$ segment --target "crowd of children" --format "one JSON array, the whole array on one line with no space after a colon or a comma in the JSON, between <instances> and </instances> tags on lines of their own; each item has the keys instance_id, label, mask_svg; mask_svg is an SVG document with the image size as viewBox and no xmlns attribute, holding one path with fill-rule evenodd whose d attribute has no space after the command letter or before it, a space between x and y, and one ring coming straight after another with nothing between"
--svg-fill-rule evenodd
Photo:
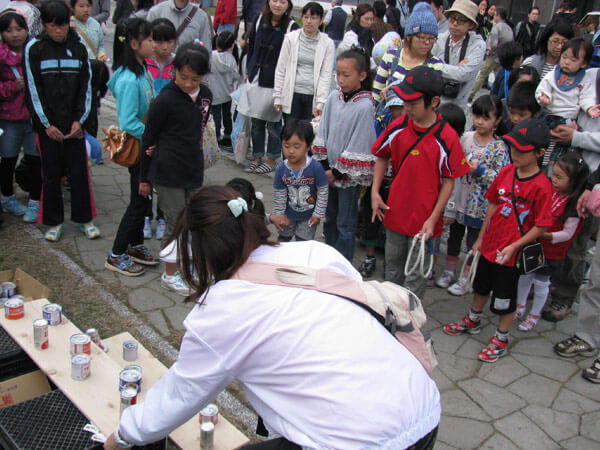
<instances>
[{"instance_id":1,"label":"crowd of children","mask_svg":"<svg viewBox=\"0 0 600 450\"><path fill-rule=\"evenodd\" d=\"M283 92L277 77L284 65L272 62L281 47L293 45L283 36L295 29L288 0L270 0L249 31L248 79L243 86L242 112L253 120L253 160L247 171L258 173L274 171L272 211L262 216L277 229L279 241L313 240L322 221L325 240L352 263L357 234L367 246L367 257L359 266L363 277L374 274L376 246L384 246L384 279L406 286L423 299L429 278L452 295L475 294L466 316L443 327L448 335L479 333L485 303L500 317L497 330L478 357L489 363L506 354L511 323L518 318L520 331L531 331L541 318L553 278L560 274L570 245L587 222L578 215L577 202L585 190L590 170L579 149L563 143L561 125L576 133L582 114L589 120L600 120L597 69L588 68L595 50L587 36L565 40L557 64L540 74L532 65L523 65L523 49L514 41L498 47L501 68L491 93L480 95L468 106L473 128L465 131L466 116L460 107L440 101L449 86L439 68L445 64L431 55L437 23L429 4L418 4L402 50L391 50L374 72L368 48L357 46L338 52L332 88L324 104L322 72L306 54L327 36L310 28L324 16L322 6L309 3L304 8L310 24L294 32L301 82L315 85L305 114L290 113L281 132L281 106L273 99L308 94ZM127 276L136 276L161 262L143 243L152 236L153 194L157 196L156 235L168 250L178 214L204 182L203 131L212 113L220 146L232 146L232 92L243 82L233 33L228 30L215 35L212 53L200 41L181 45L174 54L178 31L169 20L132 18L116 25L112 73L108 86L116 100L119 129L139 142L140 160L130 168L130 198L104 267ZM44 33L28 42L27 23L20 13L11 10L0 14L0 185L2 210L47 226L46 239L56 242L63 232L64 213L61 189L66 175L71 188L71 217L90 240L99 236L87 162L83 126L99 107L99 97L93 95L91 61L106 62L102 30L90 16L90 1L48 2L40 8ZM186 297L190 292L175 259L166 253L161 285ZM21 147L28 176L28 205L23 205L14 197L13 180ZM448 231L443 269L435 278L427 268L439 253L444 226ZM312 110L319 117L318 125L305 120ZM420 46L429 49L416 59L410 56ZM527 315L527 298L533 285L533 304ZM452 25L460 24L460 14L453 10ZM470 250L460 271L462 248ZM265 127L269 135L265 162ZM238 181L239 190L254 191ZM376 90L372 87L374 73L378 74ZM375 111L373 94L381 104ZM275 164L282 149L283 161Z\"/></svg>"}]
</instances>

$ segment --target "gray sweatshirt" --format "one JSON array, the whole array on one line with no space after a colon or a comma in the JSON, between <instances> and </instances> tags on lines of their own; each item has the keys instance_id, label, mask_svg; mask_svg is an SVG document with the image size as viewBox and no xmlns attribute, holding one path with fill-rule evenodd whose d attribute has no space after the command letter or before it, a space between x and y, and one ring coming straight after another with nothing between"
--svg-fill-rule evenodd
<instances>
[{"instance_id":1,"label":"gray sweatshirt","mask_svg":"<svg viewBox=\"0 0 600 450\"><path fill-rule=\"evenodd\" d=\"M209 51L212 49L211 42L211 31L212 27L207 14L199 7L192 20L181 34L176 44L177 49L183 44L191 42L197 38L202 41L204 45ZM188 15L191 9L198 7L190 2L182 9L178 9L175 5L174 0L167 0L152 7L148 13L147 20L150 22L158 18L164 18L168 19L172 22L177 30Z\"/></svg>"},{"instance_id":2,"label":"gray sweatshirt","mask_svg":"<svg viewBox=\"0 0 600 450\"><path fill-rule=\"evenodd\" d=\"M220 52L212 50L210 60L210 72L204 77L204 81L211 91L213 96L212 105L218 105L231 102L230 94L237 88L241 78L238 72L237 64L233 56L230 51Z\"/></svg>"},{"instance_id":3,"label":"gray sweatshirt","mask_svg":"<svg viewBox=\"0 0 600 450\"><path fill-rule=\"evenodd\" d=\"M487 49L491 51L490 57L493 57L496 62L499 62L497 51L498 47L507 42L514 40L513 32L510 26L506 22L502 21L494 24L488 38L487 43Z\"/></svg>"}]
</instances>

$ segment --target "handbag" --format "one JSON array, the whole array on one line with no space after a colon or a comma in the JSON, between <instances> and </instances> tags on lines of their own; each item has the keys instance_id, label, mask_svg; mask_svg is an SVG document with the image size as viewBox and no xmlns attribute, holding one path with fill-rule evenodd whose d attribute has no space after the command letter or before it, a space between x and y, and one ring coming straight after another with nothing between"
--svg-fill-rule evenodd
<instances>
[{"instance_id":1,"label":"handbag","mask_svg":"<svg viewBox=\"0 0 600 450\"><path fill-rule=\"evenodd\" d=\"M527 274L532 272L545 265L545 259L542 244L537 241L523 246L516 258L516 268L520 274ZM514 212L518 223L521 236L525 235L521 221L517 210L516 197L514 193L516 177L516 169L514 170L511 197Z\"/></svg>"},{"instance_id":2,"label":"handbag","mask_svg":"<svg viewBox=\"0 0 600 450\"><path fill-rule=\"evenodd\" d=\"M202 147L204 159L204 169L210 168L216 164L220 152L219 147L216 136L216 128L214 120L212 116L210 116L207 122L206 126L203 131L202 138L203 142Z\"/></svg>"}]
</instances>

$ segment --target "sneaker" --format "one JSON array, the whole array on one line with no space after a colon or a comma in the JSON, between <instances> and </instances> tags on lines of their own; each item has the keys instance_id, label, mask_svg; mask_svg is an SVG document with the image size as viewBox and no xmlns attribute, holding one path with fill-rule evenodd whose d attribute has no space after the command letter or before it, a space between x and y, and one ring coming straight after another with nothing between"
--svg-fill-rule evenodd
<instances>
[{"instance_id":1,"label":"sneaker","mask_svg":"<svg viewBox=\"0 0 600 450\"><path fill-rule=\"evenodd\" d=\"M546 307L542 313L542 319L552 322L557 322L561 320L569 313L570 309L569 307L561 303L555 301L551 301L549 305Z\"/></svg>"},{"instance_id":2,"label":"sneaker","mask_svg":"<svg viewBox=\"0 0 600 450\"><path fill-rule=\"evenodd\" d=\"M492 363L497 361L501 357L506 355L509 342L508 340L504 341L500 339L494 335L490 340L488 344L478 355L478 359L482 361Z\"/></svg>"},{"instance_id":3,"label":"sneaker","mask_svg":"<svg viewBox=\"0 0 600 450\"><path fill-rule=\"evenodd\" d=\"M597 353L597 349L593 347L582 339L575 335L558 343L554 347L554 351L560 356L569 358L577 356L583 356L588 357L593 356Z\"/></svg>"},{"instance_id":4,"label":"sneaker","mask_svg":"<svg viewBox=\"0 0 600 450\"><path fill-rule=\"evenodd\" d=\"M79 224L79 227L81 231L85 234L88 239L95 239L101 236L100 230L91 222L90 222L86 224Z\"/></svg>"},{"instance_id":5,"label":"sneaker","mask_svg":"<svg viewBox=\"0 0 600 450\"><path fill-rule=\"evenodd\" d=\"M13 195L7 198L2 198L1 203L4 212L12 214L16 216L23 216L26 212L26 206L22 205Z\"/></svg>"},{"instance_id":6,"label":"sneaker","mask_svg":"<svg viewBox=\"0 0 600 450\"><path fill-rule=\"evenodd\" d=\"M174 292L179 295L186 297L190 294L190 290L189 286L181 276L180 272L178 271L171 276L167 275L166 272L162 274L161 279L161 286L166 289Z\"/></svg>"},{"instance_id":7,"label":"sneaker","mask_svg":"<svg viewBox=\"0 0 600 450\"><path fill-rule=\"evenodd\" d=\"M59 240L62 235L63 231L63 224L60 224L60 225L52 227L49 228L46 232L44 236L46 240L53 242L55 242Z\"/></svg>"},{"instance_id":8,"label":"sneaker","mask_svg":"<svg viewBox=\"0 0 600 450\"><path fill-rule=\"evenodd\" d=\"M435 282L435 286L445 289L449 287L452 282L456 279L456 275L454 271L450 270L444 270L440 277L439 276Z\"/></svg>"},{"instance_id":9,"label":"sneaker","mask_svg":"<svg viewBox=\"0 0 600 450\"><path fill-rule=\"evenodd\" d=\"M143 274L144 270L142 266L133 262L127 254L117 256L113 256L110 252L103 266L108 269L119 273L126 276L139 276Z\"/></svg>"},{"instance_id":10,"label":"sneaker","mask_svg":"<svg viewBox=\"0 0 600 450\"><path fill-rule=\"evenodd\" d=\"M27 206L25 214L23 216L23 221L29 223L34 223L38 220L39 212L39 207L40 203L39 201L29 200L28 206Z\"/></svg>"},{"instance_id":11,"label":"sneaker","mask_svg":"<svg viewBox=\"0 0 600 450\"><path fill-rule=\"evenodd\" d=\"M362 262L358 270L361 274L362 276L366 278L370 278L373 274L376 268L376 258L374 257L366 257Z\"/></svg>"},{"instance_id":12,"label":"sneaker","mask_svg":"<svg viewBox=\"0 0 600 450\"><path fill-rule=\"evenodd\" d=\"M456 323L451 323L444 326L443 331L447 334L451 335L466 334L476 334L480 333L480 321L476 322L472 321L468 315L467 315L462 318L460 322Z\"/></svg>"},{"instance_id":13,"label":"sneaker","mask_svg":"<svg viewBox=\"0 0 600 450\"><path fill-rule=\"evenodd\" d=\"M144 220L144 221L143 233L144 239L151 239L152 237L152 227L150 218L147 215Z\"/></svg>"},{"instance_id":14,"label":"sneaker","mask_svg":"<svg viewBox=\"0 0 600 450\"><path fill-rule=\"evenodd\" d=\"M532 331L537 324L541 316L535 316L531 314L529 314L525 320L520 324L519 323L518 329L522 331Z\"/></svg>"},{"instance_id":15,"label":"sneaker","mask_svg":"<svg viewBox=\"0 0 600 450\"><path fill-rule=\"evenodd\" d=\"M146 246L142 245L138 245L129 248L126 253L131 259L133 261L140 264L151 266L155 266L160 263L158 259L151 254L150 250Z\"/></svg>"},{"instance_id":16,"label":"sneaker","mask_svg":"<svg viewBox=\"0 0 600 450\"><path fill-rule=\"evenodd\" d=\"M160 240L164 238L166 227L166 223L164 219L160 219L157 221L156 234L156 239Z\"/></svg>"},{"instance_id":17,"label":"sneaker","mask_svg":"<svg viewBox=\"0 0 600 450\"><path fill-rule=\"evenodd\" d=\"M468 282L466 277L462 277L461 279L448 288L448 292L453 295L458 296L462 296L468 293L472 293L472 288L468 286Z\"/></svg>"},{"instance_id":18,"label":"sneaker","mask_svg":"<svg viewBox=\"0 0 600 450\"><path fill-rule=\"evenodd\" d=\"M596 359L590 367L583 370L582 373L582 377L587 380L591 382L596 384L600 383L600 359Z\"/></svg>"}]
</instances>

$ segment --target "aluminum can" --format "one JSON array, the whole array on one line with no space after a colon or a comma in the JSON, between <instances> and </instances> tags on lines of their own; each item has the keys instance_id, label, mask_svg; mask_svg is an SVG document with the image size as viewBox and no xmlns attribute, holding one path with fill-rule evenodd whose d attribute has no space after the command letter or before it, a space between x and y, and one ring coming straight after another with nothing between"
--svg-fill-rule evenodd
<instances>
[{"instance_id":1,"label":"aluminum can","mask_svg":"<svg viewBox=\"0 0 600 450\"><path fill-rule=\"evenodd\" d=\"M138 392L135 388L127 387L120 392L120 412L122 413L124 409L128 407L137 403L137 396Z\"/></svg>"},{"instance_id":2,"label":"aluminum can","mask_svg":"<svg viewBox=\"0 0 600 450\"><path fill-rule=\"evenodd\" d=\"M0 297L3 297L10 298L16 295L17 289L17 287L15 283L11 282L5 282L0 285L1 288Z\"/></svg>"},{"instance_id":3,"label":"aluminum can","mask_svg":"<svg viewBox=\"0 0 600 450\"><path fill-rule=\"evenodd\" d=\"M142 367L138 365L132 364L133 365L128 365L122 370L133 370L139 372L140 376L140 378L139 385L141 389L143 373Z\"/></svg>"},{"instance_id":4,"label":"aluminum can","mask_svg":"<svg viewBox=\"0 0 600 450\"><path fill-rule=\"evenodd\" d=\"M47 304L42 308L43 318L47 321L49 325L53 326L58 325L62 322L62 307L57 304Z\"/></svg>"},{"instance_id":5,"label":"aluminum can","mask_svg":"<svg viewBox=\"0 0 600 450\"><path fill-rule=\"evenodd\" d=\"M218 422L218 416L219 410L216 404L210 404L203 408L200 412L200 419L201 423L212 422L215 426Z\"/></svg>"},{"instance_id":6,"label":"aluminum can","mask_svg":"<svg viewBox=\"0 0 600 450\"><path fill-rule=\"evenodd\" d=\"M137 342L136 342L132 340L128 340L128 341L123 342L123 359L126 361L135 361L137 358L138 346Z\"/></svg>"},{"instance_id":7,"label":"aluminum can","mask_svg":"<svg viewBox=\"0 0 600 450\"><path fill-rule=\"evenodd\" d=\"M201 424L200 437L200 446L201 450L214 450L214 424L211 422L206 422Z\"/></svg>"},{"instance_id":8,"label":"aluminum can","mask_svg":"<svg viewBox=\"0 0 600 450\"><path fill-rule=\"evenodd\" d=\"M75 380L84 380L90 377L90 367L91 357L87 354L81 353L72 356L71 360L72 364L72 378Z\"/></svg>"},{"instance_id":9,"label":"aluminum can","mask_svg":"<svg viewBox=\"0 0 600 450\"><path fill-rule=\"evenodd\" d=\"M76 333L78 334L73 334L70 338L70 351L71 355L74 355L83 353L91 355L91 340L89 336L85 334L81 333Z\"/></svg>"},{"instance_id":10,"label":"aluminum can","mask_svg":"<svg viewBox=\"0 0 600 450\"><path fill-rule=\"evenodd\" d=\"M38 319L33 322L34 348L42 350L48 348L49 344L48 335L48 322L44 319Z\"/></svg>"},{"instance_id":11,"label":"aluminum can","mask_svg":"<svg viewBox=\"0 0 600 450\"><path fill-rule=\"evenodd\" d=\"M107 352L108 350L107 346L104 344L100 338L98 331L95 328L91 328L86 331L86 333L94 343L98 345L104 352Z\"/></svg>"},{"instance_id":12,"label":"aluminum can","mask_svg":"<svg viewBox=\"0 0 600 450\"><path fill-rule=\"evenodd\" d=\"M4 304L5 313L5 317L10 320L15 320L20 319L24 317L24 301L19 298L9 298Z\"/></svg>"},{"instance_id":13,"label":"aluminum can","mask_svg":"<svg viewBox=\"0 0 600 450\"><path fill-rule=\"evenodd\" d=\"M138 393L141 388L141 384L142 374L138 370L132 369L124 369L120 372L119 379L119 390L121 391L126 388L131 387L135 388Z\"/></svg>"}]
</instances>

